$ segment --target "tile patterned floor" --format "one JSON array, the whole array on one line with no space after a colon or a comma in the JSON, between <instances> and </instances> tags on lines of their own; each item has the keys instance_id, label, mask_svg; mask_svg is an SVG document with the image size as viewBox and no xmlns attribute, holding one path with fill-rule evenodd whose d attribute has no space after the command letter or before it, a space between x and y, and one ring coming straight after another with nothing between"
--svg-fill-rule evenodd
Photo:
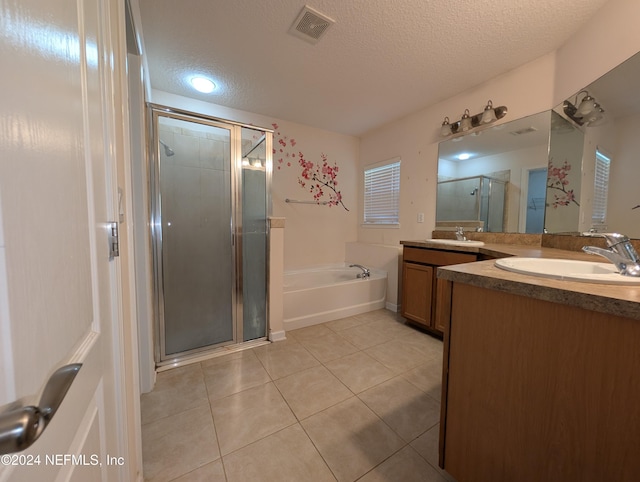
<instances>
[{"instance_id":1,"label":"tile patterned floor","mask_svg":"<svg viewBox=\"0 0 640 482\"><path fill-rule=\"evenodd\" d=\"M291 481L296 482L453 481L451 477L437 467L442 355L442 342L403 323L402 318L386 309L287 332L286 340L160 373L153 391L142 396L142 416L143 454L145 481L213 482Z\"/></svg>"}]
</instances>

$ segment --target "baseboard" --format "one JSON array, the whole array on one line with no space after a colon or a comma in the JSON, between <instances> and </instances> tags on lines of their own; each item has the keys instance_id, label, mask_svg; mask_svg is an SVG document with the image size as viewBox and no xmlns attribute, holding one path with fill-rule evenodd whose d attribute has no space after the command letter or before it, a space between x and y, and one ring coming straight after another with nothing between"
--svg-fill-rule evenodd
<instances>
[{"instance_id":1,"label":"baseboard","mask_svg":"<svg viewBox=\"0 0 640 482\"><path fill-rule=\"evenodd\" d=\"M394 304L386 301L385 306L386 309L396 313L400 311L400 305L398 304Z\"/></svg>"},{"instance_id":2,"label":"baseboard","mask_svg":"<svg viewBox=\"0 0 640 482\"><path fill-rule=\"evenodd\" d=\"M285 330L280 330L278 331L270 331L269 334L269 340L273 342L283 341L286 340L286 334Z\"/></svg>"}]
</instances>

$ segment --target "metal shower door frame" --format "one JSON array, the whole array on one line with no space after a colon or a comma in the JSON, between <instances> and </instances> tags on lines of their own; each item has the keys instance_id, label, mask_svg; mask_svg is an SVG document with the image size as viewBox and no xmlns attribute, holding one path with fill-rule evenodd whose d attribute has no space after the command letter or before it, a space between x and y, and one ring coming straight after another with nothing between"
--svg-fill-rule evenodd
<instances>
[{"instance_id":1,"label":"metal shower door frame","mask_svg":"<svg viewBox=\"0 0 640 482\"><path fill-rule=\"evenodd\" d=\"M255 126L217 118L152 103L147 103L148 164L150 185L150 222L154 279L154 304L156 312L154 318L154 353L157 366L179 363L186 359L204 355L222 347L241 343L243 339L242 228L242 127L271 133L271 130ZM231 298L232 308L233 340L169 355L166 355L166 348L164 310L164 282L162 260L162 212L159 169L160 155L160 145L158 133L158 120L161 116L228 130L230 134L231 176L231 210L230 225L232 244L232 263L234 267ZM269 216L271 212L271 198L270 194L271 174L272 142L267 142L267 168L266 172L267 192L266 207ZM266 339L269 328L268 301L267 297L265 334L262 339ZM267 230L267 246L269 246L269 235ZM267 255L267 275L269 270Z\"/></svg>"}]
</instances>

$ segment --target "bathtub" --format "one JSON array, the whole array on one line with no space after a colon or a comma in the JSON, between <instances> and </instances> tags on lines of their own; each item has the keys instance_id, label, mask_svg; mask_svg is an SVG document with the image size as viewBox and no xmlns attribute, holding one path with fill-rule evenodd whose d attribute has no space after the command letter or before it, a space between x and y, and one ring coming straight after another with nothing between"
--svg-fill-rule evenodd
<instances>
[{"instance_id":1,"label":"bathtub","mask_svg":"<svg viewBox=\"0 0 640 482\"><path fill-rule=\"evenodd\" d=\"M358 268L350 268L346 266L331 266L295 271L284 272L283 308L284 312L284 330L288 330L305 327L378 309L385 307L387 279L387 272L380 270L371 269L371 277L362 279L355 276L363 271Z\"/></svg>"}]
</instances>

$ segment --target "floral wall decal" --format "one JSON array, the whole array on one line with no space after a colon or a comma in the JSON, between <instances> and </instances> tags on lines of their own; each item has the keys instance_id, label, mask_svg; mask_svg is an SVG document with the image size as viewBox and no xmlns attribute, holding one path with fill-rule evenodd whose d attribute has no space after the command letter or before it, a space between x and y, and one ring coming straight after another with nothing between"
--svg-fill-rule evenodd
<instances>
[{"instance_id":1,"label":"floral wall decal","mask_svg":"<svg viewBox=\"0 0 640 482\"><path fill-rule=\"evenodd\" d=\"M350 210L344 205L341 192L338 188L338 177L339 168L337 164L329 162L327 155L321 154L319 162L313 162L307 159L302 151L293 149L297 143L295 139L282 135L277 124L273 122L274 134L274 140L273 157L276 170L280 170L284 167L288 168L296 164L301 168L301 172L298 176L298 184L313 195L314 201L319 204L325 204L329 206L342 206L346 211Z\"/></svg>"},{"instance_id":2,"label":"floral wall decal","mask_svg":"<svg viewBox=\"0 0 640 482\"><path fill-rule=\"evenodd\" d=\"M568 176L572 166L565 160L561 167L555 167L553 164L553 158L550 156L548 166L547 189L550 189L560 191L560 193L554 192L554 200L551 204L554 209L558 208L560 206L566 206L573 203L579 207L579 204L575 198L574 190L568 188L570 183Z\"/></svg>"}]
</instances>

